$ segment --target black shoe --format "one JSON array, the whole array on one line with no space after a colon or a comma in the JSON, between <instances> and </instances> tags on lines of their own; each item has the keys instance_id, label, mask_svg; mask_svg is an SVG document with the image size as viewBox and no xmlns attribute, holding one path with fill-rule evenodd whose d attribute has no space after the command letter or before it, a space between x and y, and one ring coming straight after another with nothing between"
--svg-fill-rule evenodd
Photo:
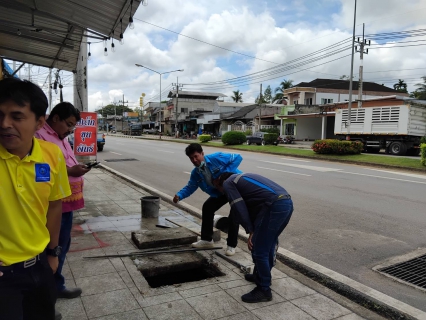
<instances>
[{"instance_id":1,"label":"black shoe","mask_svg":"<svg viewBox=\"0 0 426 320\"><path fill-rule=\"evenodd\" d=\"M62 316L60 312L58 312L55 308L55 320L61 320L62 318Z\"/></svg>"},{"instance_id":2,"label":"black shoe","mask_svg":"<svg viewBox=\"0 0 426 320\"><path fill-rule=\"evenodd\" d=\"M72 299L77 297L81 295L82 291L80 288L72 288L70 289L66 288L63 290L58 292L58 298Z\"/></svg>"},{"instance_id":3,"label":"black shoe","mask_svg":"<svg viewBox=\"0 0 426 320\"><path fill-rule=\"evenodd\" d=\"M246 294L241 297L243 302L252 303L264 302L271 301L272 299L272 294L270 289L269 289L265 291L261 289L257 287L250 292Z\"/></svg>"},{"instance_id":4,"label":"black shoe","mask_svg":"<svg viewBox=\"0 0 426 320\"><path fill-rule=\"evenodd\" d=\"M246 281L248 281L254 283L255 281L255 275L253 274L245 274L244 276Z\"/></svg>"}]
</instances>

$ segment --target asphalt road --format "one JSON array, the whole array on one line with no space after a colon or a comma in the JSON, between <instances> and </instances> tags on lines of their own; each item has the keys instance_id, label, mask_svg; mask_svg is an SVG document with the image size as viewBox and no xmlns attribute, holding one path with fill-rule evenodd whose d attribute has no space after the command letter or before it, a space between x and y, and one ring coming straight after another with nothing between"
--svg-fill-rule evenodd
<instances>
[{"instance_id":1,"label":"asphalt road","mask_svg":"<svg viewBox=\"0 0 426 320\"><path fill-rule=\"evenodd\" d=\"M296 158L247 152L240 152L244 159L239 168L245 172L259 173L285 187L291 195L295 206L295 211L288 226L280 238L280 245L291 251L422 310L426 311L426 291L422 291L394 281L372 270L373 267L392 257L401 255L426 246L426 175L407 172ZM184 153L185 144L163 141L118 138L109 136L106 141L105 150L98 155L98 159L108 166L166 193L171 197L186 184L193 166ZM199 190L184 201L201 209L203 202L207 199L207 195ZM139 161L119 162L103 162L104 160L134 158ZM205 147L205 154L221 151L220 149ZM219 213L226 216L229 207L224 206Z\"/></svg>"}]
</instances>

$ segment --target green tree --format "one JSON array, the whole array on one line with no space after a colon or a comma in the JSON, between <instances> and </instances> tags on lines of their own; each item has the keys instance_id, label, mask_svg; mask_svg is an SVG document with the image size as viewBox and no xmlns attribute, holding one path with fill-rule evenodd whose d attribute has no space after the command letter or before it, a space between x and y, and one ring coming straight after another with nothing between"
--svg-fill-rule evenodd
<instances>
[{"instance_id":1,"label":"green tree","mask_svg":"<svg viewBox=\"0 0 426 320\"><path fill-rule=\"evenodd\" d=\"M426 100L426 76L422 76L424 77L420 77L423 79L423 83L419 83L414 86L418 87L420 87L414 91L410 94L410 98L411 97L422 100Z\"/></svg>"},{"instance_id":2,"label":"green tree","mask_svg":"<svg viewBox=\"0 0 426 320\"><path fill-rule=\"evenodd\" d=\"M283 81L281 82L279 87L275 88L275 95L272 100L272 102L279 101L286 97L284 95L284 90L293 87L293 80L289 80L283 79Z\"/></svg>"},{"instance_id":3,"label":"green tree","mask_svg":"<svg viewBox=\"0 0 426 320\"><path fill-rule=\"evenodd\" d=\"M265 102L267 103L271 103L272 101L272 91L270 85L268 85L264 92L263 97Z\"/></svg>"},{"instance_id":4,"label":"green tree","mask_svg":"<svg viewBox=\"0 0 426 320\"><path fill-rule=\"evenodd\" d=\"M110 104L98 110L97 109L97 113L102 115L106 117L108 115L114 115L114 114L122 116L121 115L125 112L133 112L135 111L127 106L121 105L119 105L115 106L114 104Z\"/></svg>"},{"instance_id":5,"label":"green tree","mask_svg":"<svg viewBox=\"0 0 426 320\"><path fill-rule=\"evenodd\" d=\"M242 97L243 93L241 93L238 89L237 91L233 91L233 93L234 95L230 97L234 100L233 101L237 103L240 102L242 103L243 102Z\"/></svg>"},{"instance_id":6,"label":"green tree","mask_svg":"<svg viewBox=\"0 0 426 320\"><path fill-rule=\"evenodd\" d=\"M398 83L394 84L393 87L396 90L403 93L407 93L407 85L404 80L400 79L399 78Z\"/></svg>"}]
</instances>

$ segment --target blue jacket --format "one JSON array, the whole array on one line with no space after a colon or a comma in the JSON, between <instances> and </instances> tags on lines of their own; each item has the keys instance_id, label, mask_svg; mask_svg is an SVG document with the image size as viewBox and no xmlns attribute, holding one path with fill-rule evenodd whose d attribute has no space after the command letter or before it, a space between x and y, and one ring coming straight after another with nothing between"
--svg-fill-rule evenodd
<instances>
[{"instance_id":1,"label":"blue jacket","mask_svg":"<svg viewBox=\"0 0 426 320\"><path fill-rule=\"evenodd\" d=\"M237 169L242 160L242 156L238 154L234 154L218 152L208 155L204 156L205 164L210 171L213 179L215 179L225 172L243 173ZM196 167L192 170L189 182L185 187L180 190L177 194L180 200L188 197L196 191L198 187L212 197L218 197L223 194L215 188L209 185L205 180L204 175L200 173L200 169Z\"/></svg>"}]
</instances>

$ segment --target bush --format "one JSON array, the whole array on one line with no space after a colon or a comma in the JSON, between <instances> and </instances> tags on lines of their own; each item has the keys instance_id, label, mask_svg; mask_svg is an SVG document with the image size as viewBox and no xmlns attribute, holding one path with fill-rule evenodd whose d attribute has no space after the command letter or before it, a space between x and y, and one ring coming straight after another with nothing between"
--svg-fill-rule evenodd
<instances>
[{"instance_id":1,"label":"bush","mask_svg":"<svg viewBox=\"0 0 426 320\"><path fill-rule=\"evenodd\" d=\"M278 135L280 134L280 130L279 129L275 127L275 128L264 129L260 130L263 132L272 133L276 133Z\"/></svg>"},{"instance_id":2,"label":"bush","mask_svg":"<svg viewBox=\"0 0 426 320\"><path fill-rule=\"evenodd\" d=\"M278 133L267 133L269 134L265 134L264 137L265 144L273 144L277 142L277 139L279 135Z\"/></svg>"},{"instance_id":3,"label":"bush","mask_svg":"<svg viewBox=\"0 0 426 320\"><path fill-rule=\"evenodd\" d=\"M421 158L421 162L423 166L426 166L426 143L424 143L420 145L421 153L420 152Z\"/></svg>"},{"instance_id":4,"label":"bush","mask_svg":"<svg viewBox=\"0 0 426 320\"><path fill-rule=\"evenodd\" d=\"M251 136L252 134L252 130L247 130L243 133L247 136Z\"/></svg>"},{"instance_id":5,"label":"bush","mask_svg":"<svg viewBox=\"0 0 426 320\"><path fill-rule=\"evenodd\" d=\"M312 148L315 153L324 154L336 154L340 155L349 154L360 154L364 149L364 144L359 141L344 141L329 139L323 140L317 140L312 144Z\"/></svg>"},{"instance_id":6,"label":"bush","mask_svg":"<svg viewBox=\"0 0 426 320\"><path fill-rule=\"evenodd\" d=\"M426 136L422 136L424 137L421 137L420 142L420 144L426 144Z\"/></svg>"},{"instance_id":7,"label":"bush","mask_svg":"<svg viewBox=\"0 0 426 320\"><path fill-rule=\"evenodd\" d=\"M246 140L246 136L243 132L235 131L229 131L222 135L222 142L226 145L238 145L244 143Z\"/></svg>"},{"instance_id":8,"label":"bush","mask_svg":"<svg viewBox=\"0 0 426 320\"><path fill-rule=\"evenodd\" d=\"M201 143L204 143L212 140L212 139L211 135L207 134L203 134L199 136L199 139Z\"/></svg>"}]
</instances>

